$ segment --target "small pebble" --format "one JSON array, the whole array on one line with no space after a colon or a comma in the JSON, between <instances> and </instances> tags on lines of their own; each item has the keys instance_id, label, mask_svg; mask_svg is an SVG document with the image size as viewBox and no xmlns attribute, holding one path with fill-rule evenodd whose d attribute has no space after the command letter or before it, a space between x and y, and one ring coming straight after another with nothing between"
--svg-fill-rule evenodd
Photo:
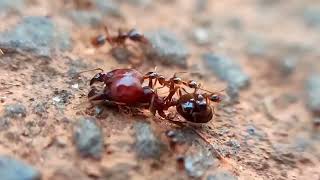
<instances>
[{"instance_id":1,"label":"small pebble","mask_svg":"<svg viewBox=\"0 0 320 180\"><path fill-rule=\"evenodd\" d=\"M233 60L226 57L216 55L211 53L208 53L203 55L203 59L205 66L206 66L221 79L228 82L228 86L232 86L236 88L243 89L248 87L250 83L250 77L241 69L240 65Z\"/></svg>"},{"instance_id":2,"label":"small pebble","mask_svg":"<svg viewBox=\"0 0 320 180\"><path fill-rule=\"evenodd\" d=\"M210 42L209 33L207 29L199 27L199 28L194 29L192 33L192 39L199 45L208 45Z\"/></svg>"},{"instance_id":3,"label":"small pebble","mask_svg":"<svg viewBox=\"0 0 320 180\"><path fill-rule=\"evenodd\" d=\"M139 122L139 123L135 125L136 137L136 143L135 145L137 152L138 157L143 159L148 158L159 159L164 149L164 145L160 140L154 133L154 132L151 127L150 124L146 123Z\"/></svg>"},{"instance_id":4,"label":"small pebble","mask_svg":"<svg viewBox=\"0 0 320 180\"><path fill-rule=\"evenodd\" d=\"M217 165L218 163L218 159L215 158L209 150L201 145L196 145L194 151L188 151L184 160L184 166L187 173L190 177L199 178L204 175L205 171L210 167L215 164Z\"/></svg>"},{"instance_id":5,"label":"small pebble","mask_svg":"<svg viewBox=\"0 0 320 180\"><path fill-rule=\"evenodd\" d=\"M68 11L67 14L75 24L82 26L86 26L97 27L102 24L101 23L103 18L103 16L101 13L97 12L93 12L85 10L71 10L73 11Z\"/></svg>"},{"instance_id":6,"label":"small pebble","mask_svg":"<svg viewBox=\"0 0 320 180\"><path fill-rule=\"evenodd\" d=\"M18 103L16 104L10 104L5 106L5 117L17 118L26 117L27 112L26 107L22 104Z\"/></svg>"},{"instance_id":7,"label":"small pebble","mask_svg":"<svg viewBox=\"0 0 320 180\"><path fill-rule=\"evenodd\" d=\"M1 180L39 180L41 179L41 175L39 171L34 168L30 165L26 163L8 156L0 155L0 174Z\"/></svg>"},{"instance_id":8,"label":"small pebble","mask_svg":"<svg viewBox=\"0 0 320 180\"><path fill-rule=\"evenodd\" d=\"M303 13L303 18L306 25L310 27L318 27L319 29L320 25L320 8L312 7L308 7L308 9L307 7Z\"/></svg>"},{"instance_id":9,"label":"small pebble","mask_svg":"<svg viewBox=\"0 0 320 180\"><path fill-rule=\"evenodd\" d=\"M228 171L221 171L213 175L209 175L207 178L207 180L235 180L239 179L230 172Z\"/></svg>"},{"instance_id":10,"label":"small pebble","mask_svg":"<svg viewBox=\"0 0 320 180\"><path fill-rule=\"evenodd\" d=\"M281 61L280 65L281 71L284 76L288 76L292 74L293 73L295 69L297 64L297 60L293 57L286 57Z\"/></svg>"},{"instance_id":11,"label":"small pebble","mask_svg":"<svg viewBox=\"0 0 320 180\"><path fill-rule=\"evenodd\" d=\"M10 120L8 118L4 117L0 117L0 131L3 130L9 129L8 128L10 124Z\"/></svg>"},{"instance_id":12,"label":"small pebble","mask_svg":"<svg viewBox=\"0 0 320 180\"><path fill-rule=\"evenodd\" d=\"M0 15L4 14L10 11L20 11L22 10L24 5L25 5L25 0L0 0Z\"/></svg>"},{"instance_id":13,"label":"small pebble","mask_svg":"<svg viewBox=\"0 0 320 180\"><path fill-rule=\"evenodd\" d=\"M307 101L307 105L308 107L315 115L320 116L320 95L319 97L320 91L320 74L311 74L308 78L306 84Z\"/></svg>"},{"instance_id":14,"label":"small pebble","mask_svg":"<svg viewBox=\"0 0 320 180\"><path fill-rule=\"evenodd\" d=\"M73 84L71 87L74 89L79 89L79 84Z\"/></svg>"},{"instance_id":15,"label":"small pebble","mask_svg":"<svg viewBox=\"0 0 320 180\"><path fill-rule=\"evenodd\" d=\"M146 33L146 36L149 40L151 44L151 47L147 47L146 52L147 56L151 59L155 61L159 61L166 65L176 65L182 67L187 67L187 57L189 56L189 52L186 48L184 44L179 40L175 34L169 31L161 29L161 30Z\"/></svg>"},{"instance_id":16,"label":"small pebble","mask_svg":"<svg viewBox=\"0 0 320 180\"><path fill-rule=\"evenodd\" d=\"M81 155L85 157L88 156L96 158L100 158L103 150L103 139L101 130L97 125L94 119L90 118L84 118L84 117L78 120L77 121L74 130L74 140L77 148Z\"/></svg>"},{"instance_id":17,"label":"small pebble","mask_svg":"<svg viewBox=\"0 0 320 180\"><path fill-rule=\"evenodd\" d=\"M0 48L10 51L19 51L23 52L34 53L41 57L50 57L53 51L58 47L59 49L64 51L70 49L72 45L70 36L67 32L63 32L57 29L55 25L51 19L47 17L35 16L28 17L24 17L19 24L5 32L0 33Z\"/></svg>"},{"instance_id":18,"label":"small pebble","mask_svg":"<svg viewBox=\"0 0 320 180\"><path fill-rule=\"evenodd\" d=\"M127 164L123 163L120 163L115 165L110 168L107 168L103 169L103 176L105 179L116 180L130 180L130 171L135 168L134 165Z\"/></svg>"}]
</instances>

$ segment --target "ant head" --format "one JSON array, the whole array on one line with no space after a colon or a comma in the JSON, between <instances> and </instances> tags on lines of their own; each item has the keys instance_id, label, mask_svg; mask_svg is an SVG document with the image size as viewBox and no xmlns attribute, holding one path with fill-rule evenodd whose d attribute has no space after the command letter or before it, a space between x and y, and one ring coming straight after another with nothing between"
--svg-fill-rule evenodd
<instances>
[{"instance_id":1,"label":"ant head","mask_svg":"<svg viewBox=\"0 0 320 180\"><path fill-rule=\"evenodd\" d=\"M135 29L133 29L129 31L127 35L128 35L129 39L131 39L133 41L142 41L144 37L144 36Z\"/></svg>"},{"instance_id":2,"label":"ant head","mask_svg":"<svg viewBox=\"0 0 320 180\"><path fill-rule=\"evenodd\" d=\"M149 78L154 79L158 77L159 76L158 73L154 71L151 71L145 74L145 76Z\"/></svg>"},{"instance_id":3,"label":"ant head","mask_svg":"<svg viewBox=\"0 0 320 180\"><path fill-rule=\"evenodd\" d=\"M97 73L90 81L90 86L95 83L98 82L103 82L104 80L105 74L103 73Z\"/></svg>"},{"instance_id":4,"label":"ant head","mask_svg":"<svg viewBox=\"0 0 320 180\"><path fill-rule=\"evenodd\" d=\"M192 80L191 80L189 81L188 82L188 87L193 88L197 88L198 87L198 83L196 81Z\"/></svg>"},{"instance_id":5,"label":"ant head","mask_svg":"<svg viewBox=\"0 0 320 180\"><path fill-rule=\"evenodd\" d=\"M205 97L203 95L199 94L197 97L196 102L197 105L200 110L205 110L207 107L207 103Z\"/></svg>"},{"instance_id":6,"label":"ant head","mask_svg":"<svg viewBox=\"0 0 320 180\"><path fill-rule=\"evenodd\" d=\"M165 77L161 75L159 75L158 78L159 83L162 85L165 81Z\"/></svg>"},{"instance_id":7,"label":"ant head","mask_svg":"<svg viewBox=\"0 0 320 180\"><path fill-rule=\"evenodd\" d=\"M182 79L178 77L173 77L172 80L174 83L175 84L181 84L182 83Z\"/></svg>"},{"instance_id":8,"label":"ant head","mask_svg":"<svg viewBox=\"0 0 320 180\"><path fill-rule=\"evenodd\" d=\"M211 101L216 102L218 103L222 101L222 97L223 98L221 94L215 93L214 93L210 95L209 98Z\"/></svg>"},{"instance_id":9,"label":"ant head","mask_svg":"<svg viewBox=\"0 0 320 180\"><path fill-rule=\"evenodd\" d=\"M99 47L105 44L106 42L106 37L105 36L100 34L101 35L95 36L97 37L92 38L91 43L93 46L98 47Z\"/></svg>"}]
</instances>

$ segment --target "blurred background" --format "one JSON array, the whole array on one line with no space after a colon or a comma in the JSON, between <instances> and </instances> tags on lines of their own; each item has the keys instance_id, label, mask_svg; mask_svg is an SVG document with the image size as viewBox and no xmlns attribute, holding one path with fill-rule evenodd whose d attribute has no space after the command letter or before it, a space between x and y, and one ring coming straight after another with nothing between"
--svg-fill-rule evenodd
<instances>
[{"instance_id":1,"label":"blurred background","mask_svg":"<svg viewBox=\"0 0 320 180\"><path fill-rule=\"evenodd\" d=\"M320 82L320 1L316 0L230 0L224 1L210 0L41 0L0 0L0 49L4 52L0 57L0 160L6 163L0 167L0 173L4 179L169 179L196 179L219 180L246 179L320 179ZM154 71L155 65L159 73L169 77L176 72L188 72L181 75L184 80L194 79L201 82L203 88L212 91L224 90L225 100L216 107L217 116L200 130L210 142L227 160L223 161L211 155L205 142L187 128L180 128L151 115L141 119L98 107L89 110L86 97L89 89L88 82L95 72L75 76L78 72L98 67L108 71L117 68L134 68L142 72ZM134 28L148 40L148 44L129 41L130 47L114 47L107 43L99 48L91 42L100 34L104 35L106 26L112 36L117 36L119 31L126 32ZM178 147L172 148L172 140L166 136L168 131L174 132ZM19 169L21 173L15 173L14 169Z\"/></svg>"}]
</instances>

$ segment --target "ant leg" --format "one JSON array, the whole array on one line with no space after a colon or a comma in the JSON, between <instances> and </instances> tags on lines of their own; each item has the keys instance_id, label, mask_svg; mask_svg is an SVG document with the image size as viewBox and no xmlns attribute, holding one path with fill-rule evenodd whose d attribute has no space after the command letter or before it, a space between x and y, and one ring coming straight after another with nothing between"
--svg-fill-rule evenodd
<instances>
[{"instance_id":1,"label":"ant leg","mask_svg":"<svg viewBox=\"0 0 320 180\"><path fill-rule=\"evenodd\" d=\"M156 114L156 110L154 106L154 103L155 97L157 93L157 89L155 89L155 92L152 97L149 107L149 111L154 115Z\"/></svg>"},{"instance_id":2,"label":"ant leg","mask_svg":"<svg viewBox=\"0 0 320 180\"><path fill-rule=\"evenodd\" d=\"M153 85L151 86L154 87L155 87L158 81L158 78L156 78Z\"/></svg>"},{"instance_id":3,"label":"ant leg","mask_svg":"<svg viewBox=\"0 0 320 180\"><path fill-rule=\"evenodd\" d=\"M104 28L107 38L111 37L110 36L110 34L107 26L105 24Z\"/></svg>"},{"instance_id":4,"label":"ant leg","mask_svg":"<svg viewBox=\"0 0 320 180\"><path fill-rule=\"evenodd\" d=\"M175 116L171 117L170 117L163 112L165 111L160 110L162 111L158 111L158 114L163 118L171 122L172 123L173 123L179 126L185 126L186 123L184 122L179 121L175 121L174 118L176 117L176 113Z\"/></svg>"},{"instance_id":5,"label":"ant leg","mask_svg":"<svg viewBox=\"0 0 320 180\"><path fill-rule=\"evenodd\" d=\"M150 88L154 88L153 87L152 79L149 77L145 75L144 77L143 75L143 82L145 80L149 80L148 85Z\"/></svg>"},{"instance_id":6,"label":"ant leg","mask_svg":"<svg viewBox=\"0 0 320 180\"><path fill-rule=\"evenodd\" d=\"M165 114L163 110L158 110L158 113L162 118L167 119L168 119L167 115Z\"/></svg>"},{"instance_id":7,"label":"ant leg","mask_svg":"<svg viewBox=\"0 0 320 180\"><path fill-rule=\"evenodd\" d=\"M148 86L151 88L153 88L153 82L151 78L149 78L149 81Z\"/></svg>"},{"instance_id":8,"label":"ant leg","mask_svg":"<svg viewBox=\"0 0 320 180\"><path fill-rule=\"evenodd\" d=\"M179 88L180 87L174 87L173 91L171 88L169 95L163 100L167 101L171 101L172 99L172 98Z\"/></svg>"},{"instance_id":9,"label":"ant leg","mask_svg":"<svg viewBox=\"0 0 320 180\"><path fill-rule=\"evenodd\" d=\"M96 88L92 88L89 92L88 94L88 98L89 102L93 103L94 104L99 104L108 99L108 98L107 94L103 93L102 91L98 91Z\"/></svg>"},{"instance_id":10,"label":"ant leg","mask_svg":"<svg viewBox=\"0 0 320 180\"><path fill-rule=\"evenodd\" d=\"M111 101L106 99L102 102L106 104L104 105L113 106L124 106L127 104L118 102L114 101Z\"/></svg>"},{"instance_id":11,"label":"ant leg","mask_svg":"<svg viewBox=\"0 0 320 180\"><path fill-rule=\"evenodd\" d=\"M190 94L187 91L184 87L181 87L179 88L179 95L180 97L182 96L182 91L184 91L185 94ZM181 91L181 90L183 90Z\"/></svg>"}]
</instances>

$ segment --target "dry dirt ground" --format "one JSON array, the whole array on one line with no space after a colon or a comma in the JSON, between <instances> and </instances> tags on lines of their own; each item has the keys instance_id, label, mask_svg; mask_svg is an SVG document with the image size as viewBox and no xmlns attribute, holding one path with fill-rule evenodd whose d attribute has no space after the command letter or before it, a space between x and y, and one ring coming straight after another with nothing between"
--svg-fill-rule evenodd
<instances>
[{"instance_id":1,"label":"dry dirt ground","mask_svg":"<svg viewBox=\"0 0 320 180\"><path fill-rule=\"evenodd\" d=\"M306 85L311 74L319 73L320 11L320 1L241 0L216 1L212 0L172 0L146 1L122 0L110 2L118 7L103 15L99 14L100 8L94 7L83 10L69 1L49 1L31 0L29 1L12 1L13 5L1 8L0 25L0 48L5 52L0 58L0 154L3 162L4 156L16 159L18 165L0 165L0 171L3 178L9 177L8 173L13 173L12 168L22 168L20 176L9 176L18 179L75 179L206 179L210 180L253 179L320 179L320 137L319 120L306 104L310 101L320 101L318 96L308 100L308 93L319 93L319 83L315 77L311 91ZM221 68L222 73L228 70L228 66L214 67L206 64L203 54L209 53L230 59L241 70L240 75L234 73L235 79L244 74L249 78L233 93L223 93L230 98L216 107L217 117L202 127L192 127L207 138L213 146L225 157L221 161L208 151L209 146L189 128L177 126L145 111L142 117L133 116L119 111L101 107L91 109L86 97L89 87L88 83L94 72L85 73L78 77L74 77L75 73L84 70L99 67L107 71L116 68L130 67L129 63L120 62L108 54L110 47L106 45L96 50L90 43L90 38L103 32L102 24L107 24L114 34L119 27L127 29L134 27L143 32L150 32L165 29L173 33L185 46L189 55L186 62L187 67L178 66L170 62L165 64L147 59L137 69L142 72L153 70L156 64L158 72L168 77L175 72L188 71L182 75L183 79L196 79L207 89L214 91L228 87L233 80L221 78L216 68ZM45 33L20 32L18 25L28 16L47 17L60 32L48 32L52 37L46 40L47 31L51 31L51 25L46 24ZM5 36L27 39L15 44L8 44ZM178 143L175 147L167 134L170 129ZM83 17L78 14L73 16L67 13L85 11ZM43 23L39 22L35 27L40 29ZM33 39L38 39L39 43L33 43ZM27 171L24 166L32 168Z\"/></svg>"}]
</instances>

